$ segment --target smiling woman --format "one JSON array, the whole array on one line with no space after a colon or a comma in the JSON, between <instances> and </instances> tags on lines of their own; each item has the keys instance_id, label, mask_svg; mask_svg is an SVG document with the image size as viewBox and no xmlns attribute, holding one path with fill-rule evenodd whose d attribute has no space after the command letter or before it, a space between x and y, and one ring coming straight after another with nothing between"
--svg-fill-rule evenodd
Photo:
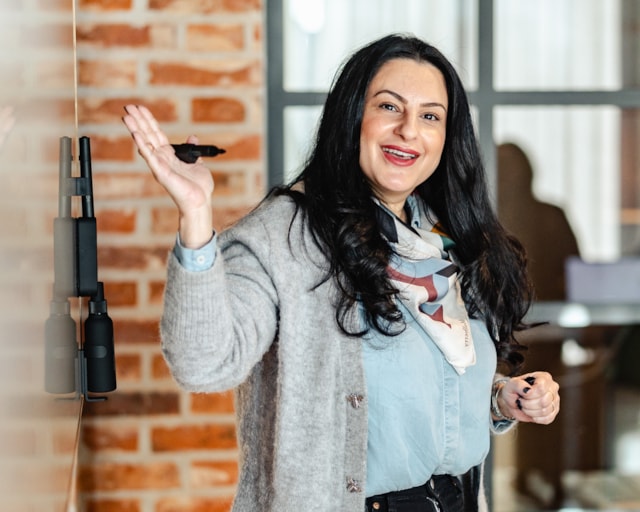
<instances>
[{"instance_id":1,"label":"smiling woman","mask_svg":"<svg viewBox=\"0 0 640 512\"><path fill-rule=\"evenodd\" d=\"M437 49L415 37L393 35L374 41L353 54L340 71L327 98L313 150L301 173L286 185L273 189L259 206L236 225L219 234L212 231L212 175L201 159L191 164L180 161L151 113L145 108L127 105L124 121L155 178L175 200L179 219L178 240L170 257L161 330L164 355L178 383L195 392L236 388L241 470L234 511L325 510L423 512L467 512L486 509L480 469L489 449L490 432L508 429L516 421L550 424L559 410L558 386L547 372L535 372L513 378L497 378L497 360L514 375L523 358L512 334L521 327L530 299L522 246L504 232L492 210L464 87L451 64Z\"/></svg>"},{"instance_id":2,"label":"smiling woman","mask_svg":"<svg viewBox=\"0 0 640 512\"><path fill-rule=\"evenodd\" d=\"M442 74L434 65L408 59L395 59L384 64L369 85L365 101L360 140L360 166L377 198L404 222L407 218L404 208L406 199L416 187L431 176L439 163L446 137L447 95L446 85Z\"/></svg>"}]
</instances>

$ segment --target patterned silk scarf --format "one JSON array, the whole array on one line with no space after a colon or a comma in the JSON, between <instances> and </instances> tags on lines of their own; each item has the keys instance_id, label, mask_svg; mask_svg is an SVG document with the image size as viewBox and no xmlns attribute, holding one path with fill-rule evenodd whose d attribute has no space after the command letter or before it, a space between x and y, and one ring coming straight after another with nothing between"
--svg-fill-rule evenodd
<instances>
[{"instance_id":1,"label":"patterned silk scarf","mask_svg":"<svg viewBox=\"0 0 640 512\"><path fill-rule=\"evenodd\" d=\"M462 300L460 286L458 279L458 267L452 262L448 252L455 244L439 228L438 224L430 221L433 216L419 207L421 216L421 227L408 227L374 197L374 202L378 205L377 214L382 233L393 249L393 254L388 267L389 278L399 291L398 297L412 316L439 348L446 359L459 374L463 374L466 368L475 364L476 359L467 311ZM423 203L418 199L419 206Z\"/></svg>"}]
</instances>

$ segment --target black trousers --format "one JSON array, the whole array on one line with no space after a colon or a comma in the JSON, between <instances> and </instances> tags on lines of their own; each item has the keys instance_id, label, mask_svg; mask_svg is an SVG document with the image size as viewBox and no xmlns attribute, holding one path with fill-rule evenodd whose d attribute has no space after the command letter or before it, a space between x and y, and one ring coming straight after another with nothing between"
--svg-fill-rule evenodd
<instances>
[{"instance_id":1,"label":"black trousers","mask_svg":"<svg viewBox=\"0 0 640 512\"><path fill-rule=\"evenodd\" d=\"M479 468L475 468L461 477L456 477L449 475L438 475L431 478L427 483L414 488L396 492L392 492L367 498L366 503L366 512L471 512L477 510L478 483L476 472Z\"/></svg>"}]
</instances>

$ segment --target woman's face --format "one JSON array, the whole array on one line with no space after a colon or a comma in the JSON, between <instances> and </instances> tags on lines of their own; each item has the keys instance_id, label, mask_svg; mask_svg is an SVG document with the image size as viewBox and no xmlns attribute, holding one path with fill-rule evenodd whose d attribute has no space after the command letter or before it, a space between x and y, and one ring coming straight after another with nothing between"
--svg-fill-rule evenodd
<instances>
[{"instance_id":1,"label":"woman's face","mask_svg":"<svg viewBox=\"0 0 640 512\"><path fill-rule=\"evenodd\" d=\"M366 93L360 138L360 165L376 197L399 216L404 217L402 210L406 199L416 187L431 176L439 163L445 142L448 99L445 81L441 72L431 64L402 58L389 61L382 66L371 82Z\"/></svg>"}]
</instances>

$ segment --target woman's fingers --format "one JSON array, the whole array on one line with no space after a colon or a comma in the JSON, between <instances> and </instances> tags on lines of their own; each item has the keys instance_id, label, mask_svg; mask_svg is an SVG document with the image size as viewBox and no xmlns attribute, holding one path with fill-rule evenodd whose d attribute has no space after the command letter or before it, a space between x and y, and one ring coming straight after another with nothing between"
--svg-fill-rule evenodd
<instances>
[{"instance_id":1,"label":"woman's fingers","mask_svg":"<svg viewBox=\"0 0 640 512\"><path fill-rule=\"evenodd\" d=\"M161 129L157 121L151 112L145 106L129 106L131 114L133 115L136 120L140 130L145 133L147 141L155 148L159 148L170 144L167 137Z\"/></svg>"},{"instance_id":2,"label":"woman's fingers","mask_svg":"<svg viewBox=\"0 0 640 512\"><path fill-rule=\"evenodd\" d=\"M559 386L548 372L534 372L522 376L516 379L518 398L517 396L516 403L519 411L529 417L529 421L542 424L548 424L552 422L560 411L560 405Z\"/></svg>"},{"instance_id":3,"label":"woman's fingers","mask_svg":"<svg viewBox=\"0 0 640 512\"><path fill-rule=\"evenodd\" d=\"M501 391L500 401L511 417L524 422L533 422L541 424L548 424L552 422L560 411L560 405L559 386L548 372L533 372L519 377L511 378L504 386Z\"/></svg>"}]
</instances>

